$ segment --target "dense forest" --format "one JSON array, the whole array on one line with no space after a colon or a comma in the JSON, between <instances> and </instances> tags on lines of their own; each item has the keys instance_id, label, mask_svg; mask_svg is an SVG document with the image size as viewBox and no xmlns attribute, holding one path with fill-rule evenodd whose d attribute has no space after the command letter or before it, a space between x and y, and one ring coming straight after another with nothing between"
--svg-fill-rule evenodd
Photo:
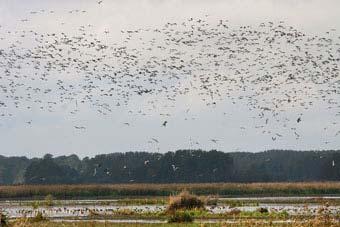
<instances>
[{"instance_id":1,"label":"dense forest","mask_svg":"<svg viewBox=\"0 0 340 227\"><path fill-rule=\"evenodd\" d=\"M80 159L75 155L54 157L47 153L43 158L9 157L0 156L0 184L39 184L82 183L136 183L140 182L151 183L157 183L216 182L263 182L306 181L327 181L340 180L340 151L301 151L273 150L256 153L239 152L235 153L225 153L214 150L210 151L194 150L179 150L175 152L168 152L164 154L157 153L137 152L117 153L98 155L92 158L87 157Z\"/></svg>"}]
</instances>

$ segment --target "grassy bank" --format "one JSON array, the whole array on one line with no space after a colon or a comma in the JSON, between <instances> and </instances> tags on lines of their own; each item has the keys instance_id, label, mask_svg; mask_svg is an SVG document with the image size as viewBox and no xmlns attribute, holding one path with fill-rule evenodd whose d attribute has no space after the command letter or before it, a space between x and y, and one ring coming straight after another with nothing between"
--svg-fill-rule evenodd
<instances>
[{"instance_id":1,"label":"grassy bank","mask_svg":"<svg viewBox=\"0 0 340 227\"><path fill-rule=\"evenodd\" d=\"M340 195L340 182L312 182L310 183L245 183L241 184L235 183L218 183L186 184L115 184L71 185L27 185L5 186L0 186L0 199L22 198L41 198L50 195L58 199L83 198L112 198L132 196L168 196L179 192L185 189L198 195L239 196L299 196L322 195Z\"/></svg>"}]
</instances>

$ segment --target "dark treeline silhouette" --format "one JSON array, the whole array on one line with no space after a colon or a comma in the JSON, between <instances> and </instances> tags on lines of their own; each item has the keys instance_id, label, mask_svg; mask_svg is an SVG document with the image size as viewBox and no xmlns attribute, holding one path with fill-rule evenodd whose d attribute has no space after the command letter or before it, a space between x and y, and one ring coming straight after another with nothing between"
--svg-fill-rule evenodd
<instances>
[{"instance_id":1,"label":"dark treeline silhouette","mask_svg":"<svg viewBox=\"0 0 340 227\"><path fill-rule=\"evenodd\" d=\"M33 184L88 183L158 183L229 182L273 182L296 181L340 181L340 151L300 151L274 150L256 153L239 152L235 153L225 153L213 150L208 152L200 150L179 150L175 152L168 152L164 154L157 153L137 152L115 153L80 159L75 155L54 157L48 153L43 158L9 157L0 156L0 184Z\"/></svg>"}]
</instances>

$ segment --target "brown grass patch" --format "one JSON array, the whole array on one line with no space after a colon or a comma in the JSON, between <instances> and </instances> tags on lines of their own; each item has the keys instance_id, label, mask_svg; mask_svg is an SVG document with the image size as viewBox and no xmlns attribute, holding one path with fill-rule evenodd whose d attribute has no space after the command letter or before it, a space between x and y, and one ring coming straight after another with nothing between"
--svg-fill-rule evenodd
<instances>
[{"instance_id":1,"label":"brown grass patch","mask_svg":"<svg viewBox=\"0 0 340 227\"><path fill-rule=\"evenodd\" d=\"M200 209L204 209L204 201L200 198L194 195L189 193L188 191L184 190L179 194L175 196L170 196L169 201L169 205L167 209L168 212L173 212L177 210L183 210Z\"/></svg>"},{"instance_id":2,"label":"brown grass patch","mask_svg":"<svg viewBox=\"0 0 340 227\"><path fill-rule=\"evenodd\" d=\"M50 194L55 198L60 199L75 198L86 197L84 198L95 197L108 197L131 196L167 196L178 193L186 189L198 195L211 195L236 196L261 196L313 195L340 194L340 182L310 182L308 183L222 183L168 184L101 184L79 185L27 185L5 186L0 186L0 198L31 198L38 197L43 198Z\"/></svg>"}]
</instances>

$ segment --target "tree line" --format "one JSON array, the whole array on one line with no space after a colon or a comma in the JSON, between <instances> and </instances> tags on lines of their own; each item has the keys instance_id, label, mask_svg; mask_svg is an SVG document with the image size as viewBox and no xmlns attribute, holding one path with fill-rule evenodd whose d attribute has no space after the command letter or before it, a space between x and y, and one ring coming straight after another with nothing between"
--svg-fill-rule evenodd
<instances>
[{"instance_id":1,"label":"tree line","mask_svg":"<svg viewBox=\"0 0 340 227\"><path fill-rule=\"evenodd\" d=\"M75 155L54 157L48 153L42 158L10 157L0 156L0 184L64 184L99 183L193 183L216 182L267 182L314 181L340 181L340 150L318 151L305 151L273 150L256 153L241 152L227 153L214 150L209 151L197 150L179 150L175 152L159 153L138 152L116 153L100 155L91 158L87 157L81 159Z\"/></svg>"}]
</instances>

